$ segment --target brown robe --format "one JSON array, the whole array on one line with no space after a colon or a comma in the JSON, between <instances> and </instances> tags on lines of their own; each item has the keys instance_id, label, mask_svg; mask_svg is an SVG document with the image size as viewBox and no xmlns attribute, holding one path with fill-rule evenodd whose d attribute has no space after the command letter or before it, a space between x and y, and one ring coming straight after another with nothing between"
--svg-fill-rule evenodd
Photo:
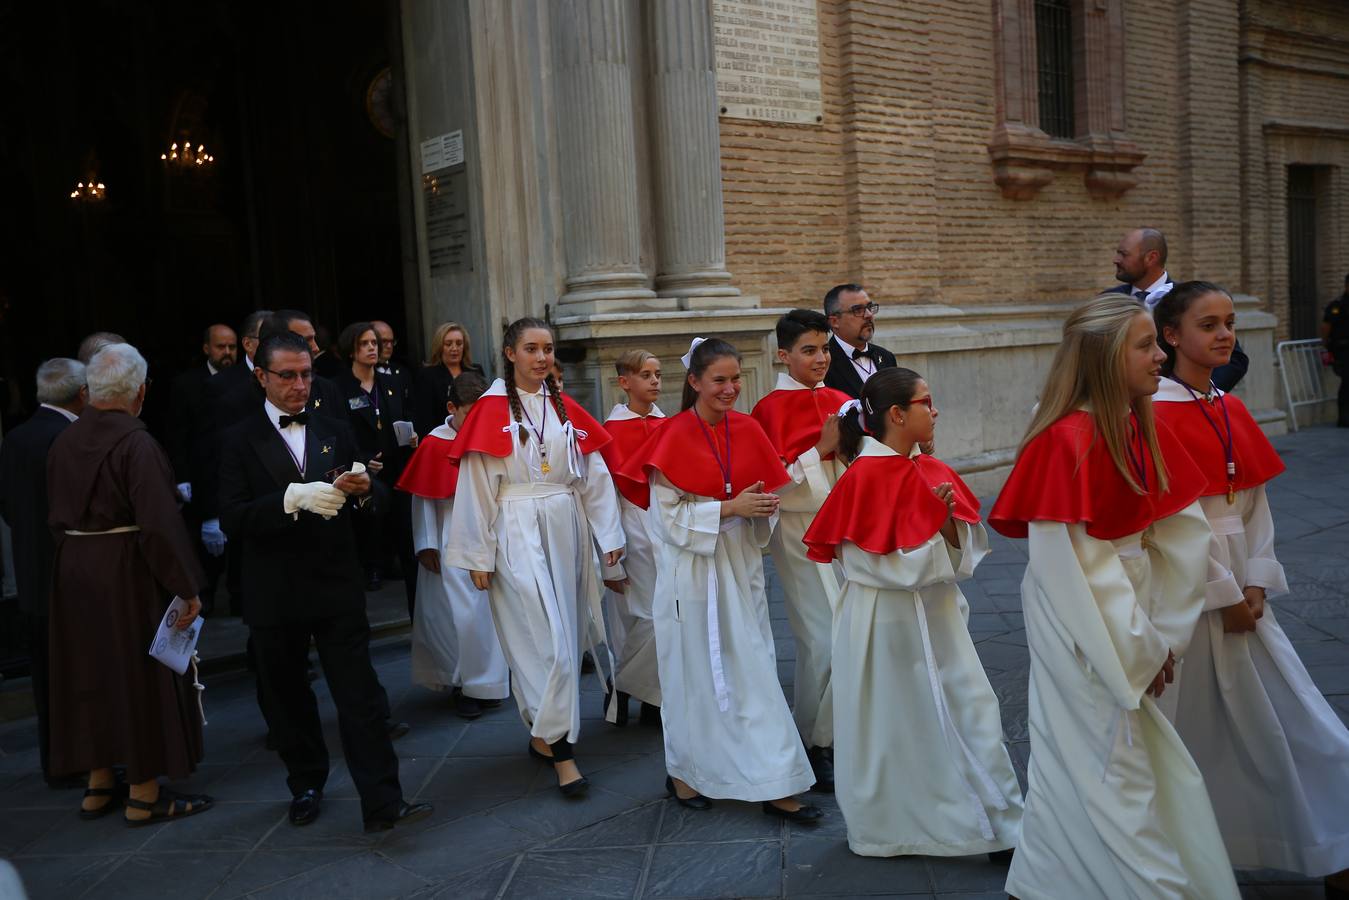
<instances>
[{"instance_id":1,"label":"brown robe","mask_svg":"<svg viewBox=\"0 0 1349 900\"><path fill-rule=\"evenodd\" d=\"M129 782L139 783L158 776L186 778L203 756L202 729L190 676L180 676L148 655L148 649L171 596L195 597L206 582L176 504L172 470L166 455L139 419L123 412L90 408L55 441L48 459L49 519L56 543L50 622L51 773L66 775L125 763ZM96 532L134 524L139 532L89 536L67 536L66 530Z\"/></svg>"}]
</instances>

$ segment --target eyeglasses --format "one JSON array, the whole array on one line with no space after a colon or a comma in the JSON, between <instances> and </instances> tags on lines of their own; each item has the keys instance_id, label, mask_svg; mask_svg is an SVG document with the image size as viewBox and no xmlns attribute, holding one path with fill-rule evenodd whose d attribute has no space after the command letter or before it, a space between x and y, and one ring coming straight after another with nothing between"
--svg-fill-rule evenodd
<instances>
[{"instance_id":1,"label":"eyeglasses","mask_svg":"<svg viewBox=\"0 0 1349 900\"><path fill-rule=\"evenodd\" d=\"M867 313L874 315L880 310L880 304L873 301L865 304L858 304L840 311L858 317L860 317Z\"/></svg>"},{"instance_id":2,"label":"eyeglasses","mask_svg":"<svg viewBox=\"0 0 1349 900\"><path fill-rule=\"evenodd\" d=\"M927 396L919 398L914 398L910 401L910 405L915 404L922 404L927 406L930 412L934 409L932 396L930 394Z\"/></svg>"},{"instance_id":3,"label":"eyeglasses","mask_svg":"<svg viewBox=\"0 0 1349 900\"><path fill-rule=\"evenodd\" d=\"M290 370L279 372L263 367L263 371L276 376L283 382L288 383L292 383L298 378L306 382L312 382L313 378L313 371L308 369L298 372Z\"/></svg>"},{"instance_id":4,"label":"eyeglasses","mask_svg":"<svg viewBox=\"0 0 1349 900\"><path fill-rule=\"evenodd\" d=\"M382 338L377 341L382 346L395 346L397 342L396 339L382 339Z\"/></svg>"}]
</instances>

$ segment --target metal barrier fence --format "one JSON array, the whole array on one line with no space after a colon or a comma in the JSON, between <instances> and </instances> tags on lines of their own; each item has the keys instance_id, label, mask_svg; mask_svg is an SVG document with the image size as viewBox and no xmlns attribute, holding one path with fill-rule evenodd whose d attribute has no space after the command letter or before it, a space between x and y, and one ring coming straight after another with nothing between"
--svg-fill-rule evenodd
<instances>
[{"instance_id":1,"label":"metal barrier fence","mask_svg":"<svg viewBox=\"0 0 1349 900\"><path fill-rule=\"evenodd\" d=\"M1322 359L1324 347L1319 339L1281 341L1275 346L1291 431L1298 431L1297 408L1321 403L1333 399L1326 384L1325 373L1327 367Z\"/></svg>"}]
</instances>

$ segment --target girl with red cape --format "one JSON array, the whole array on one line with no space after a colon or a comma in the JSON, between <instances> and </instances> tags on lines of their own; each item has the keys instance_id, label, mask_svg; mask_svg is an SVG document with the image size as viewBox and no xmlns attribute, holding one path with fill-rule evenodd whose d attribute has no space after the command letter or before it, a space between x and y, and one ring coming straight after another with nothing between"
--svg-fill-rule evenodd
<instances>
[{"instance_id":1,"label":"girl with red cape","mask_svg":"<svg viewBox=\"0 0 1349 900\"><path fill-rule=\"evenodd\" d=\"M477 589L488 591L495 625L511 671L513 693L531 735L530 754L553 765L564 796L579 797L589 785L574 761L572 748L580 731L579 683L582 645L603 632L599 578L592 560L595 548L609 566L621 557L624 542L611 477L599 450L610 437L583 408L556 390L550 372L555 353L552 328L543 320L528 318L514 321L504 334L500 378L479 399L451 447L450 456L460 467L445 556L446 564L469 570Z\"/></svg>"},{"instance_id":2,"label":"girl with red cape","mask_svg":"<svg viewBox=\"0 0 1349 900\"><path fill-rule=\"evenodd\" d=\"M956 473L933 456L917 453L918 444L932 441L938 412L926 381L908 368L887 368L868 378L860 400L849 401L840 414L840 454L851 461L803 538L811 559L821 563L839 560L845 576L834 629L833 662L836 797L845 819L850 850L864 856L997 854L1016 846L1022 813L1020 788L1004 740L998 703L967 628L968 606L956 583L967 578L989 550L976 499Z\"/></svg>"},{"instance_id":3,"label":"girl with red cape","mask_svg":"<svg viewBox=\"0 0 1349 900\"><path fill-rule=\"evenodd\" d=\"M1029 539L1029 564L1021 587L1030 660L1028 789L1021 836L1006 884L1007 893L1022 898L1237 898L1238 892L1202 777L1176 731L1153 700L1165 691L1202 611L1210 530L1197 501L1202 475L1169 430L1154 423L1150 396L1157 391L1162 360L1152 319L1132 297L1104 294L1074 311L1065 322L1060 344L1012 472L988 519L1004 535Z\"/></svg>"},{"instance_id":4,"label":"girl with red cape","mask_svg":"<svg viewBox=\"0 0 1349 900\"><path fill-rule=\"evenodd\" d=\"M449 457L456 435L487 385L482 375L470 370L450 382L445 410L451 415L422 438L396 484L396 489L411 494L411 518L414 550L418 561L416 591L419 601L411 636L411 680L433 691L451 691L457 714L468 720L481 716L483 708L495 708L509 695L509 671L495 628L487 597L474 586L468 571L444 564L442 550L447 547L459 466Z\"/></svg>"},{"instance_id":5,"label":"girl with red cape","mask_svg":"<svg viewBox=\"0 0 1349 900\"><path fill-rule=\"evenodd\" d=\"M1176 432L1202 471L1200 504L1213 530L1205 607L1171 692L1176 698L1167 710L1205 777L1228 852L1238 867L1269 868L1327 877L1327 890L1349 894L1349 732L1315 685L1265 599L1289 592L1284 572L1274 553L1275 534L1264 484L1284 471L1283 463L1241 400L1212 386L1212 370L1227 363L1236 340L1234 305L1228 292L1209 282L1178 283L1153 311L1166 359L1161 387L1153 402L1157 418Z\"/></svg>"},{"instance_id":6,"label":"girl with red cape","mask_svg":"<svg viewBox=\"0 0 1349 900\"><path fill-rule=\"evenodd\" d=\"M774 642L767 608L762 553L771 535L779 503L774 491L790 481L775 450L755 420L732 409L741 391L739 351L725 341L696 339L684 361L688 371L681 410L625 461L616 475L648 510L656 561L655 619L667 772L667 791L686 807L706 810L712 797L763 802L764 813L798 822L816 822L822 813L792 796L809 788L815 780L778 680Z\"/></svg>"}]
</instances>

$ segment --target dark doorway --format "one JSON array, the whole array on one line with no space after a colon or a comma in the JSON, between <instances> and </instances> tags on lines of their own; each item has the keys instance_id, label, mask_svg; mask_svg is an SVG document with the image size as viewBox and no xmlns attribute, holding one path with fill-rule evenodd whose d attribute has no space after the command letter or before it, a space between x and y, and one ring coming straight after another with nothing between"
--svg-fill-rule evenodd
<instances>
[{"instance_id":1,"label":"dark doorway","mask_svg":"<svg viewBox=\"0 0 1349 900\"><path fill-rule=\"evenodd\" d=\"M1318 289L1318 169L1312 166L1290 165L1287 171L1287 216L1289 311L1289 338L1296 340L1316 338L1320 299Z\"/></svg>"},{"instance_id":2,"label":"dark doorway","mask_svg":"<svg viewBox=\"0 0 1349 900\"><path fill-rule=\"evenodd\" d=\"M184 5L142 0L89 0L73 3L22 3L0 0L0 74L5 127L0 128L0 298L0 410L9 426L32 407L32 373L42 358L73 354L82 335L97 329L119 332L143 350L157 379L197 360L201 329L214 321L237 324L251 308L299 307L336 332L348 321L378 316L405 333L394 124L387 111L391 6L376 1L326 10L309 5L206 0Z\"/></svg>"}]
</instances>

